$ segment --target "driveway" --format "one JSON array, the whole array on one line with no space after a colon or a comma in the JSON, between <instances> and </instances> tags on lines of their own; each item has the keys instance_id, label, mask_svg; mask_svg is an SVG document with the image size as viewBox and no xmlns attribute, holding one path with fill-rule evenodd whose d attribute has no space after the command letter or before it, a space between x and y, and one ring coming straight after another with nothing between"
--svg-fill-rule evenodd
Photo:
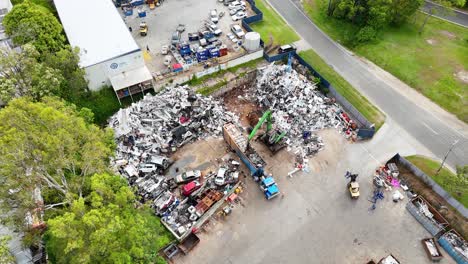
<instances>
[{"instance_id":1,"label":"driveway","mask_svg":"<svg viewBox=\"0 0 468 264\"><path fill-rule=\"evenodd\" d=\"M425 1L425 5L421 8L424 12L428 13L431 9L436 11L437 12L433 15L440 18L468 28L468 13L463 12L458 10L451 9L450 8L448 13L447 9L436 3L429 1Z\"/></svg>"},{"instance_id":2,"label":"driveway","mask_svg":"<svg viewBox=\"0 0 468 264\"><path fill-rule=\"evenodd\" d=\"M442 160L453 141L460 140L447 159L447 164L454 169L456 165L467 164L468 158L468 126L430 101L426 98L403 84L395 78L372 64L364 61L333 41L312 22L292 0L267 0L314 50L350 83L368 98L387 115L387 121L395 122L400 127L407 131L411 136L427 148L436 157Z\"/></svg>"}]
</instances>

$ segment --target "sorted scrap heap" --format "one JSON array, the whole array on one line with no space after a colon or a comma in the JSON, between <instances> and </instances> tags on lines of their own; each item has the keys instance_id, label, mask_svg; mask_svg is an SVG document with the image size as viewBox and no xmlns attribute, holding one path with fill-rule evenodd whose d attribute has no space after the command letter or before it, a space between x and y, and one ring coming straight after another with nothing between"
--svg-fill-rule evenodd
<instances>
[{"instance_id":1,"label":"sorted scrap heap","mask_svg":"<svg viewBox=\"0 0 468 264\"><path fill-rule=\"evenodd\" d=\"M326 128L336 127L341 131L347 132L349 126L343 118L343 114L347 116L340 107L340 106L316 90L317 85L309 81L305 76L298 73L294 70L288 71L288 66L272 64L258 71L256 86L251 88L252 99L258 103L260 107L272 110L276 126L282 131L288 131L289 145L294 148L302 150L303 155L307 156L315 154L323 148L324 144L320 137L314 135L313 132Z\"/></svg>"},{"instance_id":2,"label":"sorted scrap heap","mask_svg":"<svg viewBox=\"0 0 468 264\"><path fill-rule=\"evenodd\" d=\"M219 101L196 94L186 86L183 86L164 90L164 91L154 96L148 95L140 101L125 109L122 109L113 116L109 122L110 127L114 129L116 137L120 139L117 152L117 156L129 156L127 148L123 143L125 138L131 138L135 141L134 150L142 155L144 152L153 152L157 154L174 152L178 148L189 142L201 137L216 135L220 135L222 129L222 125L226 122L238 122L238 117L234 114L225 110Z\"/></svg>"}]
</instances>

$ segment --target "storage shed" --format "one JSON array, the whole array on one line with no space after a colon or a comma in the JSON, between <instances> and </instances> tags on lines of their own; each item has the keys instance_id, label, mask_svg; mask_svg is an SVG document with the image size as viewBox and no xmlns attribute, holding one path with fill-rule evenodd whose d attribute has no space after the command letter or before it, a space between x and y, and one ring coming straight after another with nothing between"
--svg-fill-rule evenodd
<instances>
[{"instance_id":1,"label":"storage shed","mask_svg":"<svg viewBox=\"0 0 468 264\"><path fill-rule=\"evenodd\" d=\"M54 0L55 5L66 34L71 45L80 48L80 66L85 70L89 90L97 90L106 85L112 85L119 99L152 88L152 76L144 62L142 51L133 38L122 18L111 0Z\"/></svg>"}]
</instances>

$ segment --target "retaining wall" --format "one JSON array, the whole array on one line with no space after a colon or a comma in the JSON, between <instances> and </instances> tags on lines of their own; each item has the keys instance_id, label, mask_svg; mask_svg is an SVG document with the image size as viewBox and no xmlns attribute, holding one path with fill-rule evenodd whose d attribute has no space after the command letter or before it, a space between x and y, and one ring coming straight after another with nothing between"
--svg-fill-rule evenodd
<instances>
[{"instance_id":1,"label":"retaining wall","mask_svg":"<svg viewBox=\"0 0 468 264\"><path fill-rule=\"evenodd\" d=\"M397 161L419 178L430 187L435 192L439 195L444 199L461 214L466 218L468 217L468 212L467 208L453 197L439 185L429 176L423 172L417 167L409 161L404 158L397 153L391 160L395 160Z\"/></svg>"}]
</instances>

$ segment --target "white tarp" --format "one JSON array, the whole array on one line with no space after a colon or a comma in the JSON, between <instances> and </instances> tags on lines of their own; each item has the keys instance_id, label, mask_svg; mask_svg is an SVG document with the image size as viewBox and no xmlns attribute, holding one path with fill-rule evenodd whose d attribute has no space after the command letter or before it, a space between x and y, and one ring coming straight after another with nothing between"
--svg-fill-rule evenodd
<instances>
[{"instance_id":1,"label":"white tarp","mask_svg":"<svg viewBox=\"0 0 468 264\"><path fill-rule=\"evenodd\" d=\"M110 77L110 80L113 87L115 91L117 91L143 82L148 81L152 79L152 76L150 72L146 66L145 66L129 71L120 73L120 74Z\"/></svg>"}]
</instances>

